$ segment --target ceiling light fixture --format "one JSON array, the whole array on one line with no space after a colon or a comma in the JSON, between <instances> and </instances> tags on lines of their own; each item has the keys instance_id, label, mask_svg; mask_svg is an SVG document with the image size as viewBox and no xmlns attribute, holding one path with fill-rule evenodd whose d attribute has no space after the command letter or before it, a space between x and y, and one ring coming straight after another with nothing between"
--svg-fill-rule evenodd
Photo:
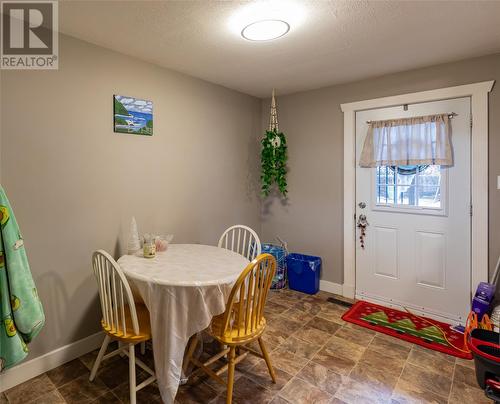
<instances>
[{"instance_id":1,"label":"ceiling light fixture","mask_svg":"<svg viewBox=\"0 0 500 404\"><path fill-rule=\"evenodd\" d=\"M263 20L254 22L246 26L241 32L242 37L248 40L253 41L264 41L276 39L285 35L290 30L290 26L286 21L280 20L268 19L270 20Z\"/></svg>"}]
</instances>

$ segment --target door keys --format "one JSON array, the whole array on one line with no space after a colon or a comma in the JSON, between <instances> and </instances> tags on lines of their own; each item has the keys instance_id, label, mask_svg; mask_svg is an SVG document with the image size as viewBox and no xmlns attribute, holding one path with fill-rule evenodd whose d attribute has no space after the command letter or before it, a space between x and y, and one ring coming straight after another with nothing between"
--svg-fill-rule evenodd
<instances>
[{"instance_id":1,"label":"door keys","mask_svg":"<svg viewBox=\"0 0 500 404\"><path fill-rule=\"evenodd\" d=\"M363 250L365 247L366 228L369 226L366 215L362 214L358 217L357 226L360 230L360 237L359 235L360 245Z\"/></svg>"}]
</instances>

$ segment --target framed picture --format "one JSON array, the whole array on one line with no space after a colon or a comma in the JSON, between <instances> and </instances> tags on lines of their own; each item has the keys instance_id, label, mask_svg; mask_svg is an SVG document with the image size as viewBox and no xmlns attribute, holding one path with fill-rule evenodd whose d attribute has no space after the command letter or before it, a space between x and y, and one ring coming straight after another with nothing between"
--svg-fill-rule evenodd
<instances>
[{"instance_id":1,"label":"framed picture","mask_svg":"<svg viewBox=\"0 0 500 404\"><path fill-rule=\"evenodd\" d=\"M114 95L114 132L118 133L122 133L151 136L153 135L153 103L150 101L133 97L118 95Z\"/></svg>"}]
</instances>

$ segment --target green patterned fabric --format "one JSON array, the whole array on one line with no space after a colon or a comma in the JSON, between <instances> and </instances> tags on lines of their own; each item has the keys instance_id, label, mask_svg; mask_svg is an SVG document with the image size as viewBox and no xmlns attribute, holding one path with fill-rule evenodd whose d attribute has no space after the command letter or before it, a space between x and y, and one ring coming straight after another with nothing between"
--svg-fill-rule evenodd
<instances>
[{"instance_id":1,"label":"green patterned fabric","mask_svg":"<svg viewBox=\"0 0 500 404\"><path fill-rule=\"evenodd\" d=\"M396 321L390 321L387 315L384 311L379 311L362 317L362 319L372 324L393 329L398 332L403 334L407 334L424 339L424 340L436 342L449 347L449 344L443 336L443 333L434 325L424 327L417 330L417 328L410 318L406 318Z\"/></svg>"},{"instance_id":2,"label":"green patterned fabric","mask_svg":"<svg viewBox=\"0 0 500 404\"><path fill-rule=\"evenodd\" d=\"M23 360L28 354L27 344L38 334L44 325L45 319L43 308L33 281L22 238L14 215L9 202L2 187L0 187L0 320L0 371L11 367Z\"/></svg>"}]
</instances>

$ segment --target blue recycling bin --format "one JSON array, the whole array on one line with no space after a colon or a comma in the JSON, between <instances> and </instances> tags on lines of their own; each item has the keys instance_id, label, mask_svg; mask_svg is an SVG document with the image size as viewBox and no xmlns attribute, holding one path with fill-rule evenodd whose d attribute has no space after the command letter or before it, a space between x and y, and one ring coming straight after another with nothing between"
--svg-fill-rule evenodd
<instances>
[{"instance_id":1,"label":"blue recycling bin","mask_svg":"<svg viewBox=\"0 0 500 404\"><path fill-rule=\"evenodd\" d=\"M322 261L320 257L295 253L287 255L287 271L289 286L289 288L298 291L309 294L316 294L319 290L320 273L321 271Z\"/></svg>"}]
</instances>

